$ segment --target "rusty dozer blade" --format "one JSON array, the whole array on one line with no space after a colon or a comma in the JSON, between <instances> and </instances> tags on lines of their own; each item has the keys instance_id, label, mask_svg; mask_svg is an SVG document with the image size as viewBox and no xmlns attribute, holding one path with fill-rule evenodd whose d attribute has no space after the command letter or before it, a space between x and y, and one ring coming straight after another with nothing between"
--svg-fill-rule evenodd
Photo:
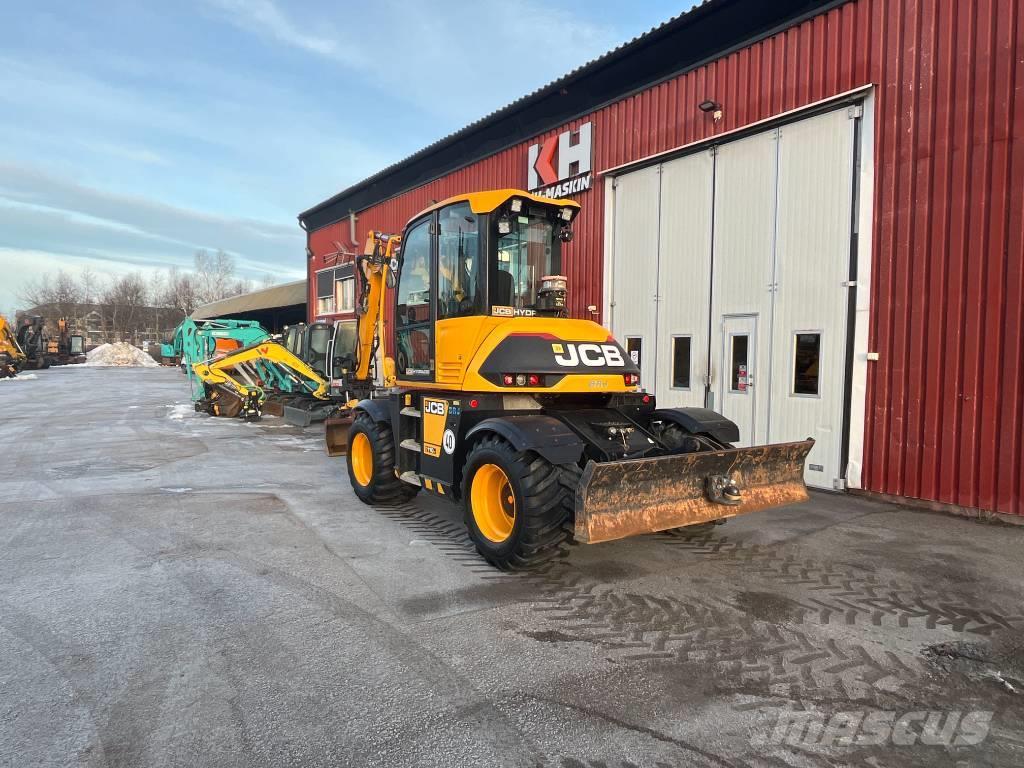
<instances>
[{"instance_id":1,"label":"rusty dozer blade","mask_svg":"<svg viewBox=\"0 0 1024 768\"><path fill-rule=\"evenodd\" d=\"M325 434L327 453L329 457L347 456L349 431L355 416L355 411L350 409L337 412L325 420Z\"/></svg>"},{"instance_id":2,"label":"rusty dozer blade","mask_svg":"<svg viewBox=\"0 0 1024 768\"><path fill-rule=\"evenodd\" d=\"M575 539L583 543L596 543L722 519L808 500L808 494L803 478L804 462L814 443L811 439L801 442L603 463L590 462L583 471L575 502Z\"/></svg>"}]
</instances>

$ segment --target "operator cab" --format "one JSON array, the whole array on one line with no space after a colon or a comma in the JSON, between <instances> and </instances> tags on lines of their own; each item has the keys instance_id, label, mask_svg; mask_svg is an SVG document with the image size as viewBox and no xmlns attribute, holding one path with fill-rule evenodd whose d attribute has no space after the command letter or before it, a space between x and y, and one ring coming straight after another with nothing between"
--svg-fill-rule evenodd
<instances>
[{"instance_id":1,"label":"operator cab","mask_svg":"<svg viewBox=\"0 0 1024 768\"><path fill-rule=\"evenodd\" d=\"M399 253L394 325L396 368L399 379L433 379L437 347L446 322L462 318L560 317L566 315L566 279L562 274L562 244L572 240L571 224L580 210L574 201L549 199L510 190L502 190L452 198L429 209L408 224Z\"/></svg>"},{"instance_id":2,"label":"operator cab","mask_svg":"<svg viewBox=\"0 0 1024 768\"><path fill-rule=\"evenodd\" d=\"M333 332L331 325L322 321L309 324L301 323L284 327L282 335L282 341L286 349L308 365L322 377L327 377L327 357Z\"/></svg>"}]
</instances>

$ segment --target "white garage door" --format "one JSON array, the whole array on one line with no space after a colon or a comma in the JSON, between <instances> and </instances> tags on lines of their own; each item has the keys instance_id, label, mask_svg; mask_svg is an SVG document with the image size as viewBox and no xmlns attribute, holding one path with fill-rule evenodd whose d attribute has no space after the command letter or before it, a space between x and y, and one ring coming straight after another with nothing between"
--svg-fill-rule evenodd
<instances>
[{"instance_id":1,"label":"white garage door","mask_svg":"<svg viewBox=\"0 0 1024 768\"><path fill-rule=\"evenodd\" d=\"M817 441L807 463L806 480L813 486L831 488L841 476L843 405L853 195L854 121L844 108L621 176L614 183L609 292L611 330L641 362L643 381L665 407L709 405L740 425L741 446L813 438Z\"/></svg>"}]
</instances>

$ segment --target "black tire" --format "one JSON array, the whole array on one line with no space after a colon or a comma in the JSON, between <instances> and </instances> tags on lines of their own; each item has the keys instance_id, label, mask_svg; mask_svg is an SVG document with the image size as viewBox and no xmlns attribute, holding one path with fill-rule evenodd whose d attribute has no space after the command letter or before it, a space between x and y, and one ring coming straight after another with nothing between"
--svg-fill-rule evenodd
<instances>
[{"instance_id":1,"label":"black tire","mask_svg":"<svg viewBox=\"0 0 1024 768\"><path fill-rule=\"evenodd\" d=\"M563 470L532 451L518 451L501 438L490 436L484 438L471 449L466 460L462 491L466 523L470 537L482 557L492 565L503 570L524 570L544 563L561 554L563 545L571 536L569 524L572 513L572 497L563 481ZM486 465L494 465L500 468L507 478L515 499L515 513L510 534L502 541L494 541L482 532L474 514L472 487L478 471Z\"/></svg>"},{"instance_id":2,"label":"black tire","mask_svg":"<svg viewBox=\"0 0 1024 768\"><path fill-rule=\"evenodd\" d=\"M349 478L356 496L366 504L373 505L402 503L411 499L418 493L419 487L399 480L395 473L395 447L392 431L386 423L374 421L366 412L358 412L349 431L349 452L346 461ZM359 482L353 469L352 447L358 434L364 434L369 442L372 455L372 470L368 482L365 486Z\"/></svg>"}]
</instances>

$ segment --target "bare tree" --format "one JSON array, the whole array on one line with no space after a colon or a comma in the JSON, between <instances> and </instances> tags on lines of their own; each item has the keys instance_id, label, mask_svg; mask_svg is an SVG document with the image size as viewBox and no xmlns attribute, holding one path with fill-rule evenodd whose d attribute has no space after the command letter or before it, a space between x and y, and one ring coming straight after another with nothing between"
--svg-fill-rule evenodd
<instances>
[{"instance_id":1,"label":"bare tree","mask_svg":"<svg viewBox=\"0 0 1024 768\"><path fill-rule=\"evenodd\" d=\"M205 250L198 250L194 256L194 269L198 287L199 297L202 303L208 303L220 300L236 294L238 285L234 280L235 268L235 258L221 249L213 254Z\"/></svg>"},{"instance_id":2,"label":"bare tree","mask_svg":"<svg viewBox=\"0 0 1024 768\"><path fill-rule=\"evenodd\" d=\"M147 296L145 280L140 273L130 273L111 280L101 296L101 313L104 325L110 338L137 343L138 330L137 325L141 315L141 309L146 306Z\"/></svg>"},{"instance_id":3,"label":"bare tree","mask_svg":"<svg viewBox=\"0 0 1024 768\"><path fill-rule=\"evenodd\" d=\"M97 277L89 267L85 267L79 275L79 282L81 293L81 302L89 304L95 303L98 297L99 287L99 282Z\"/></svg>"},{"instance_id":4,"label":"bare tree","mask_svg":"<svg viewBox=\"0 0 1024 768\"><path fill-rule=\"evenodd\" d=\"M83 293L79 281L71 274L60 269L55 273L44 273L34 280L30 280L23 284L18 293L19 299L32 307L44 305L53 305L57 313L61 316L66 316L72 313L75 305L82 302Z\"/></svg>"},{"instance_id":5,"label":"bare tree","mask_svg":"<svg viewBox=\"0 0 1024 768\"><path fill-rule=\"evenodd\" d=\"M151 305L156 306L166 306L165 301L169 291L169 281L170 273L165 274L156 270L150 277L148 287L148 292Z\"/></svg>"},{"instance_id":6,"label":"bare tree","mask_svg":"<svg viewBox=\"0 0 1024 768\"><path fill-rule=\"evenodd\" d=\"M17 291L18 299L29 307L34 307L48 303L53 294L53 277L51 273L44 273L33 279L26 280Z\"/></svg>"},{"instance_id":7,"label":"bare tree","mask_svg":"<svg viewBox=\"0 0 1024 768\"><path fill-rule=\"evenodd\" d=\"M62 317L67 317L73 314L78 304L82 302L82 292L80 284L74 276L62 270L58 270L53 283L53 292L49 302L54 305L58 314Z\"/></svg>"},{"instance_id":8,"label":"bare tree","mask_svg":"<svg viewBox=\"0 0 1024 768\"><path fill-rule=\"evenodd\" d=\"M179 271L177 267L170 267L164 282L162 292L154 295L154 301L159 305L179 309L186 315L190 315L200 303L195 277L191 273Z\"/></svg>"}]
</instances>

